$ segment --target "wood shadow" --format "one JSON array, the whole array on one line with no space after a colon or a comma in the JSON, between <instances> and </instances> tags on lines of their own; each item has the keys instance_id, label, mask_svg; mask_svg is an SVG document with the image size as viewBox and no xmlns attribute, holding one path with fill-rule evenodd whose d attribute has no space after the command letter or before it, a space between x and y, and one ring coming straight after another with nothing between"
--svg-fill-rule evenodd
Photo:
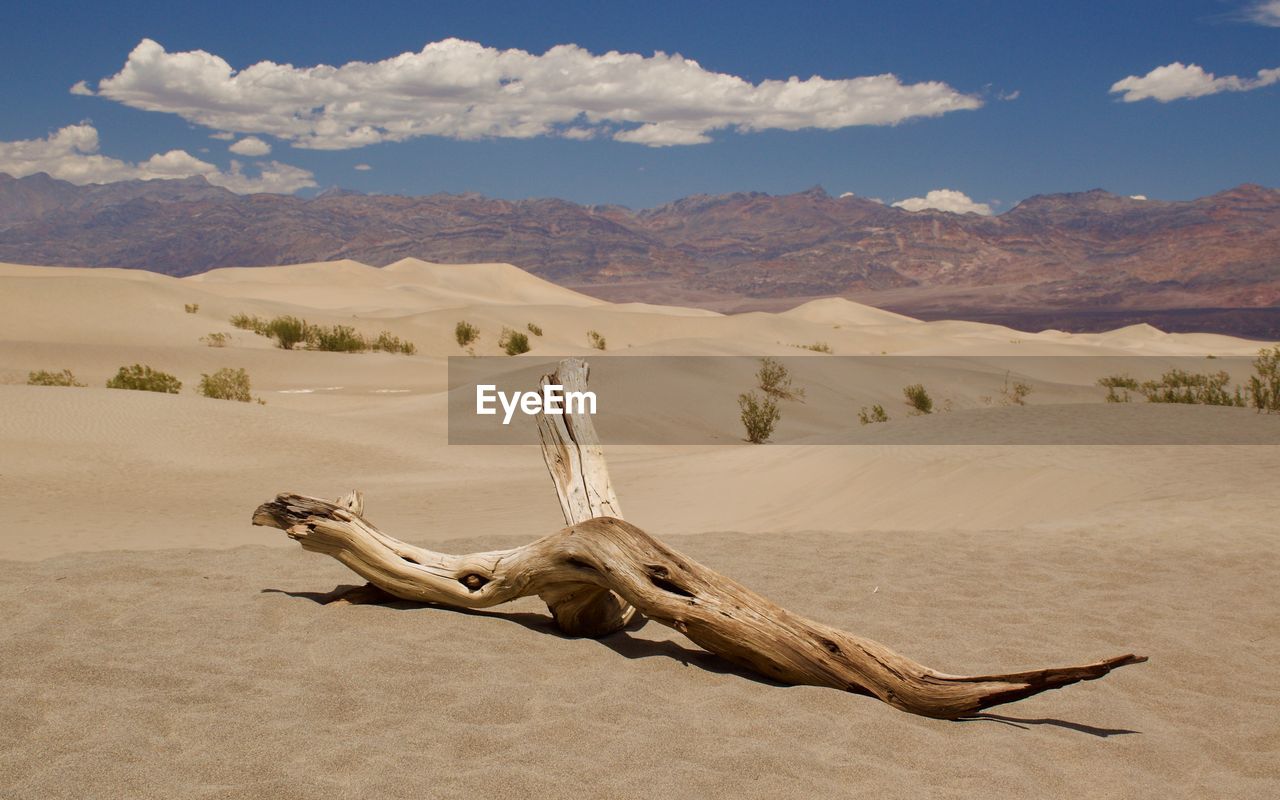
<instances>
[{"instance_id":1,"label":"wood shadow","mask_svg":"<svg viewBox=\"0 0 1280 800\"><path fill-rule=\"evenodd\" d=\"M637 613L624 629L593 640L628 659L667 658L717 674L734 675L761 684L784 688L788 686L738 666L710 652L668 640L657 641L634 637L629 634L643 628L648 621L643 615ZM328 592L294 591L272 588L262 589L260 593L277 593L326 605L355 596L359 605L374 605L404 611L439 610L462 615L507 620L528 629L562 639L583 639L567 635L558 629L551 615L527 612L468 609L431 603L407 601L385 594L370 596L360 593L364 587L341 585Z\"/></svg>"},{"instance_id":2,"label":"wood shadow","mask_svg":"<svg viewBox=\"0 0 1280 800\"><path fill-rule=\"evenodd\" d=\"M970 716L957 719L958 722L990 721L1026 730L1031 726L1046 725L1064 728L1102 738L1108 738L1114 736L1133 734L1141 734L1141 731L1126 729L1115 729L1103 728L1051 718L1026 718L1014 717L986 712L981 712Z\"/></svg>"}]
</instances>

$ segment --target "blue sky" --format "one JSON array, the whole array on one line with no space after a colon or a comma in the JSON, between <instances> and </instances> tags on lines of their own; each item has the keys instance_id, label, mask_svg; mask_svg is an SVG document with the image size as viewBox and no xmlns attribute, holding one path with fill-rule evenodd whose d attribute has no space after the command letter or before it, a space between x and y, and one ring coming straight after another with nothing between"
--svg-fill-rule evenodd
<instances>
[{"instance_id":1,"label":"blue sky","mask_svg":"<svg viewBox=\"0 0 1280 800\"><path fill-rule=\"evenodd\" d=\"M794 192L813 186L896 202L945 188L972 198L972 210L1005 210L1031 194L1100 188L1161 199L1193 198L1245 182L1280 186L1280 1L828 3L437 3L417 1L358 4L288 3L9 3L0 12L0 171L22 173L44 168L74 182L200 173L237 191L346 189L401 194L474 191L503 198L543 197L647 207L692 194L739 191ZM293 66L261 69L251 86L243 70L261 62ZM660 50L698 63L653 58ZM337 75L304 71L317 65L334 67ZM609 51L633 56L606 64Z\"/></svg>"}]
</instances>

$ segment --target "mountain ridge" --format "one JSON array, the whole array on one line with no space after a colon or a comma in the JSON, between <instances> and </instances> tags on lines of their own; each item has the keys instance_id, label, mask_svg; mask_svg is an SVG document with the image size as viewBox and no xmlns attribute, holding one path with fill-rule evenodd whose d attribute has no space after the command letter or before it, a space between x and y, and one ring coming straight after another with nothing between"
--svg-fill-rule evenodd
<instances>
[{"instance_id":1,"label":"mountain ridge","mask_svg":"<svg viewBox=\"0 0 1280 800\"><path fill-rule=\"evenodd\" d=\"M238 195L195 178L78 186L40 174L18 179L0 173L0 262L135 267L181 276L227 266L303 263L348 258L379 267L407 257L442 263L505 262L566 286L615 301L655 301L726 309L802 302L820 296L842 296L919 316L1039 312L1064 313L1205 308L1269 309L1280 305L1280 190L1246 183L1193 201L1139 200L1100 189L1029 197L1000 215L984 216L933 210L909 211L855 196L833 197L819 186L787 196L750 192L685 197L650 209L635 210L615 205L586 206L554 198L503 200L475 194L370 195L333 188L311 198L283 195Z\"/></svg>"}]
</instances>

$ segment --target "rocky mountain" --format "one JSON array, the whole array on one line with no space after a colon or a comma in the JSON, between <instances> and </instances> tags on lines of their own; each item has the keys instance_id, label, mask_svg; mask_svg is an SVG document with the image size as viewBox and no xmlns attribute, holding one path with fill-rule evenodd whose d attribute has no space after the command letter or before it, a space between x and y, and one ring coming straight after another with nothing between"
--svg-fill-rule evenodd
<instances>
[{"instance_id":1,"label":"rocky mountain","mask_svg":"<svg viewBox=\"0 0 1280 800\"><path fill-rule=\"evenodd\" d=\"M1188 310L1214 309L1215 329L1223 328L1223 309L1255 309L1248 317L1280 323L1280 191L1250 184L1185 203L1139 200L1100 191L1032 197L1000 216L907 211L853 196L833 198L819 188L784 196L750 193L692 197L642 212L615 206L583 206L555 199L504 201L473 194L400 197L329 191L315 197L235 194L197 179L76 186L40 174L18 179L0 174L0 261L39 264L138 267L181 276L221 266L280 264L348 258L380 266L408 256L442 262L508 261L554 281L614 300L658 300L721 308L778 307L816 296L841 295L925 317L1039 315L1065 320L1115 312L1169 312L1186 321Z\"/></svg>"}]
</instances>

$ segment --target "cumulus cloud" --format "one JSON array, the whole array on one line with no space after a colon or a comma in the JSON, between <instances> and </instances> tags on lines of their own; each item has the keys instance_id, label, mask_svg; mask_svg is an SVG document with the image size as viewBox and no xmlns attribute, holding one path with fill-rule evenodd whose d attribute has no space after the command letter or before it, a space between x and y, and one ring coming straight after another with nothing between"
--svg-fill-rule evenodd
<instances>
[{"instance_id":1,"label":"cumulus cloud","mask_svg":"<svg viewBox=\"0 0 1280 800\"><path fill-rule=\"evenodd\" d=\"M192 123L242 134L267 134L309 149L345 149L430 135L457 139L610 136L616 140L654 146L707 143L713 131L833 129L862 125L883 125L981 107L982 101L937 81L906 84L891 74L843 79L810 78L750 82L738 76L708 71L691 59L659 52L651 56L613 52L597 55L573 44L557 45L540 56L516 49L501 50L450 38L377 62L299 68L266 60L237 71L223 58L201 50L169 53L159 43L146 38L133 49L119 73L99 81L96 94L135 108L175 114Z\"/></svg>"},{"instance_id":2,"label":"cumulus cloud","mask_svg":"<svg viewBox=\"0 0 1280 800\"><path fill-rule=\"evenodd\" d=\"M229 151L235 154L252 157L258 157L268 155L271 151L271 147L268 143L257 137L250 136L237 141L228 147Z\"/></svg>"},{"instance_id":3,"label":"cumulus cloud","mask_svg":"<svg viewBox=\"0 0 1280 800\"><path fill-rule=\"evenodd\" d=\"M1243 10L1242 15L1245 20L1257 24L1270 27L1280 27L1280 0L1262 0L1251 4Z\"/></svg>"},{"instance_id":4,"label":"cumulus cloud","mask_svg":"<svg viewBox=\"0 0 1280 800\"><path fill-rule=\"evenodd\" d=\"M310 171L273 161L258 165L255 175L248 175L238 161L231 161L229 170L225 171L182 150L171 150L135 164L99 154L99 133L91 124L81 123L63 128L42 139L0 142L0 171L18 177L44 172L56 178L77 184L89 184L128 180L170 179L202 176L210 183L242 194L266 192L291 193L316 184Z\"/></svg>"},{"instance_id":5,"label":"cumulus cloud","mask_svg":"<svg viewBox=\"0 0 1280 800\"><path fill-rule=\"evenodd\" d=\"M353 169L357 171L368 171L372 170L371 165L364 163L359 163L354 165Z\"/></svg>"},{"instance_id":6,"label":"cumulus cloud","mask_svg":"<svg viewBox=\"0 0 1280 800\"><path fill-rule=\"evenodd\" d=\"M930 190L923 198L919 197L908 198L891 204L896 207L913 212L929 209L938 210L954 213L972 213L982 215L990 215L994 212L989 204L976 202L962 192L949 189Z\"/></svg>"},{"instance_id":7,"label":"cumulus cloud","mask_svg":"<svg viewBox=\"0 0 1280 800\"><path fill-rule=\"evenodd\" d=\"M1155 68L1144 76L1129 76L1115 83L1109 91L1114 94L1121 94L1124 102L1135 102L1146 99L1153 99L1163 103L1181 99L1190 99L1229 91L1237 92L1254 90L1280 82L1280 68L1258 70L1256 78L1243 78L1233 75L1218 77L1195 64L1184 65L1178 61L1167 65Z\"/></svg>"},{"instance_id":8,"label":"cumulus cloud","mask_svg":"<svg viewBox=\"0 0 1280 800\"><path fill-rule=\"evenodd\" d=\"M1129 199L1140 201L1145 201L1149 198L1145 195L1139 194L1131 195L1130 194Z\"/></svg>"},{"instance_id":9,"label":"cumulus cloud","mask_svg":"<svg viewBox=\"0 0 1280 800\"><path fill-rule=\"evenodd\" d=\"M70 92L72 95L85 96L93 96L94 92L89 87L86 81L80 80L70 87Z\"/></svg>"}]
</instances>

